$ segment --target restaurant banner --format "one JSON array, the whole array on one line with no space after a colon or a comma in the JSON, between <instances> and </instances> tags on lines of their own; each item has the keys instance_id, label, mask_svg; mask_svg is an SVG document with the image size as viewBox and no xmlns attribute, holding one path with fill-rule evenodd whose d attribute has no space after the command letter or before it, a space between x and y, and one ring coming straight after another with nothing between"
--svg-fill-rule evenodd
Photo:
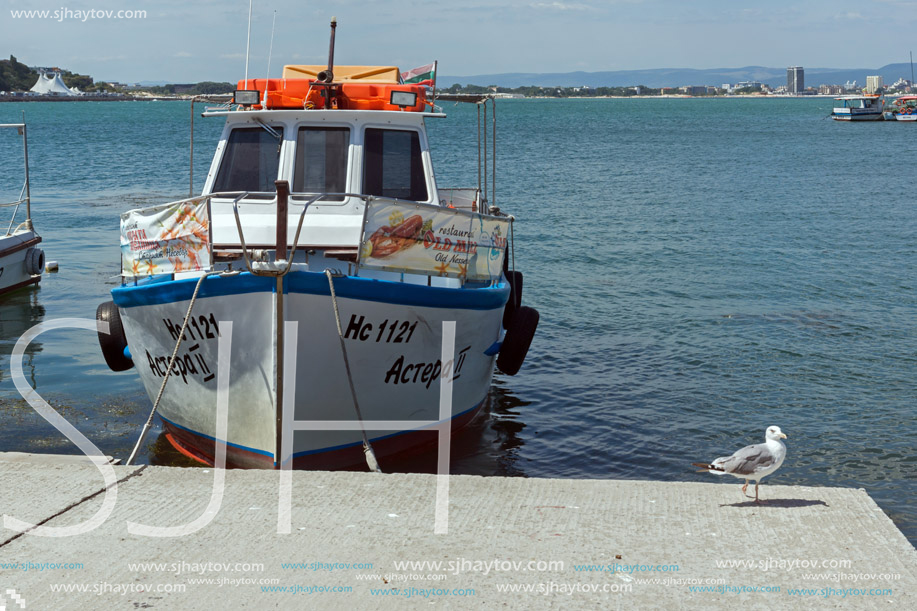
<instances>
[{"instance_id":1,"label":"restaurant banner","mask_svg":"<svg viewBox=\"0 0 917 611\"><path fill-rule=\"evenodd\" d=\"M207 198L196 198L148 208L128 211L121 215L121 226L122 274L126 276L140 276L187 271L208 270L211 264L209 235L210 224Z\"/></svg>"},{"instance_id":2,"label":"restaurant banner","mask_svg":"<svg viewBox=\"0 0 917 611\"><path fill-rule=\"evenodd\" d=\"M493 281L501 276L510 220L458 209L377 199L367 202L359 264L364 267L394 271L463 278L478 281Z\"/></svg>"}]
</instances>

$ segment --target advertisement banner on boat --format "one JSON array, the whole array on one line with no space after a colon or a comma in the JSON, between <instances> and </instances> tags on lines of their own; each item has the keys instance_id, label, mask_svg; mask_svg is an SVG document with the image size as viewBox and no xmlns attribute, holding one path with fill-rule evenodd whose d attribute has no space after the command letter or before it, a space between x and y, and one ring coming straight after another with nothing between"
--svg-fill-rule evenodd
<instances>
[{"instance_id":1,"label":"advertisement banner on boat","mask_svg":"<svg viewBox=\"0 0 917 611\"><path fill-rule=\"evenodd\" d=\"M207 198L197 198L143 209L131 210L121 215L121 234L122 274L126 276L139 276L209 269L211 263L209 234L210 226Z\"/></svg>"},{"instance_id":2,"label":"advertisement banner on boat","mask_svg":"<svg viewBox=\"0 0 917 611\"><path fill-rule=\"evenodd\" d=\"M360 253L360 266L393 271L455 277L478 281L496 280L500 277L507 245L510 220L456 209L383 200L372 200L366 203L366 213Z\"/></svg>"}]
</instances>

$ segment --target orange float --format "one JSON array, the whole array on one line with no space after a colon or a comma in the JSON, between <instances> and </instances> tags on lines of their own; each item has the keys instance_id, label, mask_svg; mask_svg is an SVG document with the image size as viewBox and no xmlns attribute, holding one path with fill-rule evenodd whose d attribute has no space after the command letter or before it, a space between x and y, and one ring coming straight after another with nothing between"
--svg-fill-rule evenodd
<instances>
[{"instance_id":1,"label":"orange float","mask_svg":"<svg viewBox=\"0 0 917 611\"><path fill-rule=\"evenodd\" d=\"M423 112L429 104L426 100L427 88L422 85L413 84L346 82L325 84L314 79L298 78L281 78L277 79L251 79L238 81L238 90L256 90L261 92L262 105L254 105L254 109L323 109L327 107L325 89L331 89L331 108L347 110L374 110ZM392 92L413 94L415 102L412 106L401 106L391 103Z\"/></svg>"}]
</instances>

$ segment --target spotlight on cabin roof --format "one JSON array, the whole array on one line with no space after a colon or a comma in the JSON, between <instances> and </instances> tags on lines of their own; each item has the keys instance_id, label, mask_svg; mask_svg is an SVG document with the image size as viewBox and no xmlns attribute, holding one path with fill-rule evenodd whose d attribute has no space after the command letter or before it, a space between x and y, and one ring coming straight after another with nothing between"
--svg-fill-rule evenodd
<instances>
[{"instance_id":1,"label":"spotlight on cabin roof","mask_svg":"<svg viewBox=\"0 0 917 611\"><path fill-rule=\"evenodd\" d=\"M412 107L416 105L417 101L417 93L411 92L392 90L390 98L390 105L397 106L403 108Z\"/></svg>"},{"instance_id":2,"label":"spotlight on cabin roof","mask_svg":"<svg viewBox=\"0 0 917 611\"><path fill-rule=\"evenodd\" d=\"M253 106L260 103L260 92L257 90L235 90L234 92L233 103L244 106Z\"/></svg>"}]
</instances>

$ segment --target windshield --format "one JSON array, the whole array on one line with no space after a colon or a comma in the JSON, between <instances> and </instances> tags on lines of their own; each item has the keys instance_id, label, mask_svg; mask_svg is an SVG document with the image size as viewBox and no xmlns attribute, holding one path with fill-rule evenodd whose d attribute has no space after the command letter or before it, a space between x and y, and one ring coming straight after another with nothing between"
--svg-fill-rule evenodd
<instances>
[{"instance_id":1,"label":"windshield","mask_svg":"<svg viewBox=\"0 0 917 611\"><path fill-rule=\"evenodd\" d=\"M294 166L293 193L344 193L347 189L347 168L350 134L350 128L301 127L298 131L296 145L296 158ZM342 198L330 198L324 201L342 201Z\"/></svg>"},{"instance_id":2,"label":"windshield","mask_svg":"<svg viewBox=\"0 0 917 611\"><path fill-rule=\"evenodd\" d=\"M283 130L280 126L271 128L280 135L281 140L262 127L234 129L230 134L213 188L212 192L241 191L275 193L274 181L278 179L279 161ZM261 197L274 197L263 194Z\"/></svg>"},{"instance_id":3,"label":"windshield","mask_svg":"<svg viewBox=\"0 0 917 611\"><path fill-rule=\"evenodd\" d=\"M414 131L383 129L366 129L364 141L364 192L369 195L373 195L424 202L428 200L428 194L418 133Z\"/></svg>"}]
</instances>

